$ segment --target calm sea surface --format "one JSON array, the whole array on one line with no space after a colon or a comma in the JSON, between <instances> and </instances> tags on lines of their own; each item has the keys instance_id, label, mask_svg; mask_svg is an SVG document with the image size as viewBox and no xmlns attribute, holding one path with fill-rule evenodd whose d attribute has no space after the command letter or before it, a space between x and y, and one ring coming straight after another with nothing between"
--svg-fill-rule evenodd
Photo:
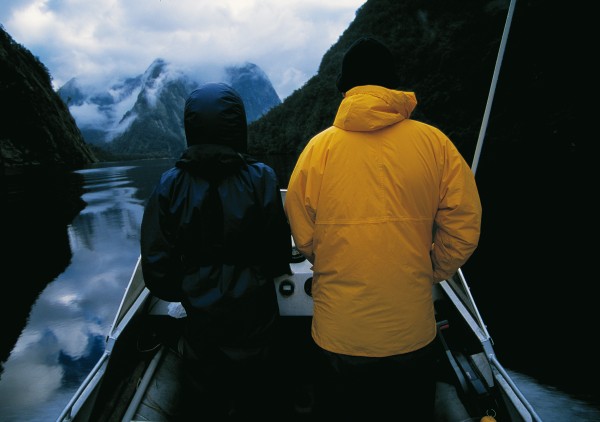
<instances>
[{"instance_id":1,"label":"calm sea surface","mask_svg":"<svg viewBox=\"0 0 600 422\"><path fill-rule=\"evenodd\" d=\"M87 204L66 229L72 255L65 269L55 279L50 280L32 303L22 330L17 338L1 340L9 343L10 353L2 365L3 371L0 375L0 421L46 422L55 420L104 350L104 339L109 330L123 294L139 255L139 230L145 202L160 174L172 165L172 161L158 160L146 160L97 165L78 172L84 176L84 190L83 199ZM546 386L523 374L513 372L508 368L514 379L544 421L600 421L600 410L570 396L551 386ZM49 265L35 259L30 265ZM19 307L18 298L13 305Z\"/></svg>"}]
</instances>

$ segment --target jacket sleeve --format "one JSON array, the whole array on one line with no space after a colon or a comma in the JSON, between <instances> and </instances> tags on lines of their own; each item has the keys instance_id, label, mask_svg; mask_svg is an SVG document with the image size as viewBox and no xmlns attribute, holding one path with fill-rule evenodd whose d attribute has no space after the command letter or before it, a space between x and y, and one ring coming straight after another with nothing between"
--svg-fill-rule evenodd
<instances>
[{"instance_id":1,"label":"jacket sleeve","mask_svg":"<svg viewBox=\"0 0 600 422\"><path fill-rule=\"evenodd\" d=\"M265 243L268 252L263 267L264 274L270 277L274 277L286 274L291 274L290 264L292 249L290 228L284 211L280 187L276 176L273 170L269 169L268 175L265 179L263 207L265 218L265 226L264 235L266 236Z\"/></svg>"},{"instance_id":2,"label":"jacket sleeve","mask_svg":"<svg viewBox=\"0 0 600 422\"><path fill-rule=\"evenodd\" d=\"M435 218L434 239L431 255L433 270L434 282L439 282L450 277L465 263L475 250L479 242L482 210L474 175L466 162L454 145L446 138L445 158L440 189L440 204Z\"/></svg>"},{"instance_id":3,"label":"jacket sleeve","mask_svg":"<svg viewBox=\"0 0 600 422\"><path fill-rule=\"evenodd\" d=\"M146 287L156 296L167 301L178 302L182 300L181 283L182 276L178 260L179 256L176 252L169 231L166 227L166 218L162 208L166 199L160 195L160 186L158 186L149 198L144 211L141 227L141 237L140 241L142 270Z\"/></svg>"}]
</instances>

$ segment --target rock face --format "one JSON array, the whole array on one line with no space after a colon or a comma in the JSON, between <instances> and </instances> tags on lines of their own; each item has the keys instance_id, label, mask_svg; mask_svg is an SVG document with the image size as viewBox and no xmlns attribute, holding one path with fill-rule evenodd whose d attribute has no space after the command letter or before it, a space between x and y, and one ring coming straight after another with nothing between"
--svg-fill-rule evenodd
<instances>
[{"instance_id":1,"label":"rock face","mask_svg":"<svg viewBox=\"0 0 600 422\"><path fill-rule=\"evenodd\" d=\"M84 86L75 77L58 90L59 95L71 110L86 141L121 158L178 157L186 146L183 125L183 108L187 95L207 78L197 74L192 77L161 59L156 59L142 75L122 80L108 87L98 88ZM246 63L242 65L227 67L220 71L220 80L229 84L238 91L244 102L248 122L254 121L281 102L266 74L257 66L251 63ZM210 80L215 80L213 75Z\"/></svg>"},{"instance_id":2,"label":"rock face","mask_svg":"<svg viewBox=\"0 0 600 422\"><path fill-rule=\"evenodd\" d=\"M79 168L86 164L97 161L96 157L85 142L83 137L68 109L52 87L50 76L46 67L25 48L13 40L11 36L0 26L0 97L3 103L2 120L0 127L0 162L4 175L19 173L31 167L55 167L69 169Z\"/></svg>"}]
</instances>

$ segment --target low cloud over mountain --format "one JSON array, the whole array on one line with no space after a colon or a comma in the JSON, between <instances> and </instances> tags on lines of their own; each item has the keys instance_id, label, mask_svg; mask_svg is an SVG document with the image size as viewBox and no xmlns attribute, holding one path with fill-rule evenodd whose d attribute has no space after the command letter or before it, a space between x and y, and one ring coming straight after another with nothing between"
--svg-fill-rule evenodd
<instances>
[{"instance_id":1,"label":"low cloud over mountain","mask_svg":"<svg viewBox=\"0 0 600 422\"><path fill-rule=\"evenodd\" d=\"M73 78L59 89L58 93L68 107L84 137L85 141L114 154L135 158L166 157L178 157L185 147L185 141L182 118L185 99L190 92L202 83L218 81L228 83L238 91L244 102L249 123L255 121L281 101L265 73L257 66L251 63L217 69L207 68L194 71L180 69L161 59L156 59L143 74L114 82L108 87L90 86L78 78Z\"/></svg>"}]
</instances>

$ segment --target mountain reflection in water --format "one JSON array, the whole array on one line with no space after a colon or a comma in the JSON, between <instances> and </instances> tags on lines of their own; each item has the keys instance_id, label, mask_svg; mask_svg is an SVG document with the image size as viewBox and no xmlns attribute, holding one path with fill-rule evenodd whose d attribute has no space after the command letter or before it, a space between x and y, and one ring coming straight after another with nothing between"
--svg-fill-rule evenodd
<instances>
[{"instance_id":1,"label":"mountain reflection in water","mask_svg":"<svg viewBox=\"0 0 600 422\"><path fill-rule=\"evenodd\" d=\"M104 342L139 254L139 230L145 201L163 171L174 163L170 160L145 160L133 162L96 165L78 173L84 177L83 196L86 206L63 230L68 236L68 245L58 246L67 257L58 275L45 286L40 286L40 294L22 302L10 303L15 307L24 307L20 334L11 339L3 336L1 350L12 347L0 376L0 422L26 421L30 422L55 420L104 350ZM515 380L544 421L600 421L600 411L551 387L541 385L525 375L511 372ZM52 251L35 249L36 253L25 257L23 272L53 265L42 258L45 253L52 257ZM25 279L3 273L2 279L10 283L28 283ZM25 241L34 244L39 241L31 233ZM38 204L37 213L43 213L44 205ZM45 249L53 247L45 243Z\"/></svg>"}]
</instances>

